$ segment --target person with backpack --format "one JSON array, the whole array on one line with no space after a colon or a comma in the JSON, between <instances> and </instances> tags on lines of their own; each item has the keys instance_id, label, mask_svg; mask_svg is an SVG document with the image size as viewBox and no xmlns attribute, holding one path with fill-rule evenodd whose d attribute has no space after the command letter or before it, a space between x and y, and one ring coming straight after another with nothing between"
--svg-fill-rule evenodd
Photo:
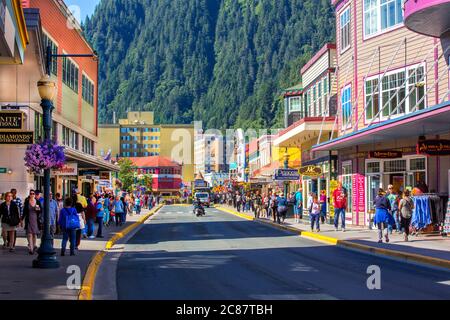
<instances>
[{"instance_id":1,"label":"person with backpack","mask_svg":"<svg viewBox=\"0 0 450 320\"><path fill-rule=\"evenodd\" d=\"M303 201L302 188L300 187L294 196L294 212L295 222L297 223L301 222L300 221L303 217L303 210L302 205L303 207Z\"/></svg>"},{"instance_id":2,"label":"person with backpack","mask_svg":"<svg viewBox=\"0 0 450 320\"><path fill-rule=\"evenodd\" d=\"M254 209L255 218L257 219L261 217L261 214L263 210L263 200L261 194L260 196L260 191L257 191L255 196L254 197L255 211Z\"/></svg>"},{"instance_id":3,"label":"person with backpack","mask_svg":"<svg viewBox=\"0 0 450 320\"><path fill-rule=\"evenodd\" d=\"M75 257L75 253L77 238L76 233L79 228L80 230L80 221L77 210L73 206L72 208L73 203L72 199L69 197L64 200L64 207L61 211L59 217L59 222L58 222L63 234L63 237L61 247L61 256L65 256L66 247L69 240L70 242L70 255Z\"/></svg>"},{"instance_id":4,"label":"person with backpack","mask_svg":"<svg viewBox=\"0 0 450 320\"><path fill-rule=\"evenodd\" d=\"M376 210L374 220L375 225L377 225L378 229L378 236L379 238L378 243L382 243L383 232L385 234L385 240L388 244L389 240L388 226L391 224L391 220L392 216L388 213L391 209L391 205L389 200L386 196L384 190L380 188L378 192L378 195L374 201L374 205Z\"/></svg>"},{"instance_id":5,"label":"person with backpack","mask_svg":"<svg viewBox=\"0 0 450 320\"><path fill-rule=\"evenodd\" d=\"M284 223L284 222L286 218L286 214L288 210L288 202L286 198L283 193L280 193L276 200L278 205L277 210L277 223L279 224Z\"/></svg>"},{"instance_id":6,"label":"person with backpack","mask_svg":"<svg viewBox=\"0 0 450 320\"><path fill-rule=\"evenodd\" d=\"M10 191L5 196L5 201L0 206L0 215L2 230L2 235L5 249L9 244L9 251L14 253L15 249L15 238L17 226L20 224L20 211L19 207L13 200L13 195ZM9 237L9 241L7 240Z\"/></svg>"},{"instance_id":7,"label":"person with backpack","mask_svg":"<svg viewBox=\"0 0 450 320\"><path fill-rule=\"evenodd\" d=\"M273 193L270 198L270 204L273 221L275 224L277 221L278 203L276 194L274 193Z\"/></svg>"},{"instance_id":8,"label":"person with backpack","mask_svg":"<svg viewBox=\"0 0 450 320\"><path fill-rule=\"evenodd\" d=\"M412 215L414 207L414 203L410 196L410 192L409 190L405 190L403 197L399 204L399 210L401 218L401 226L404 231L405 232L404 237L405 242L408 242L409 233Z\"/></svg>"}]
</instances>

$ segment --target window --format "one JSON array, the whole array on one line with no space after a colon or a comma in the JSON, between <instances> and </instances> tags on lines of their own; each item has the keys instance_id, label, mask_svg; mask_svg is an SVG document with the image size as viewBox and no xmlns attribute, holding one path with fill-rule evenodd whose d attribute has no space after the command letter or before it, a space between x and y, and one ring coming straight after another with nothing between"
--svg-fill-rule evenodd
<instances>
[{"instance_id":1,"label":"window","mask_svg":"<svg viewBox=\"0 0 450 320\"><path fill-rule=\"evenodd\" d=\"M82 96L85 101L92 106L94 105L94 85L84 74L82 77Z\"/></svg>"},{"instance_id":2,"label":"window","mask_svg":"<svg viewBox=\"0 0 450 320\"><path fill-rule=\"evenodd\" d=\"M350 22L350 7L349 7L341 14L340 19L340 47L341 53L342 53L347 50L350 46L351 33Z\"/></svg>"},{"instance_id":3,"label":"window","mask_svg":"<svg viewBox=\"0 0 450 320\"><path fill-rule=\"evenodd\" d=\"M426 165L425 158L416 158L414 159L410 159L410 170L413 171L426 170Z\"/></svg>"},{"instance_id":4,"label":"window","mask_svg":"<svg viewBox=\"0 0 450 320\"><path fill-rule=\"evenodd\" d=\"M66 127L63 127L63 136L62 140L64 145L71 148L78 150L79 146L78 139L78 133Z\"/></svg>"},{"instance_id":5,"label":"window","mask_svg":"<svg viewBox=\"0 0 450 320\"><path fill-rule=\"evenodd\" d=\"M82 151L87 154L94 155L94 142L91 140L85 137L83 137L82 140Z\"/></svg>"},{"instance_id":6,"label":"window","mask_svg":"<svg viewBox=\"0 0 450 320\"><path fill-rule=\"evenodd\" d=\"M397 160L385 161L384 164L384 172L387 173L404 172L406 171L406 167L407 161L403 159L401 160Z\"/></svg>"},{"instance_id":7,"label":"window","mask_svg":"<svg viewBox=\"0 0 450 320\"><path fill-rule=\"evenodd\" d=\"M300 97L291 97L293 98L289 98L289 110L290 112L299 111L301 110L301 104Z\"/></svg>"},{"instance_id":8,"label":"window","mask_svg":"<svg viewBox=\"0 0 450 320\"><path fill-rule=\"evenodd\" d=\"M346 127L351 115L351 86L348 86L342 90L341 97L342 117L342 128Z\"/></svg>"},{"instance_id":9,"label":"window","mask_svg":"<svg viewBox=\"0 0 450 320\"><path fill-rule=\"evenodd\" d=\"M379 100L378 79L374 79L366 81L365 86L365 90L366 110L366 119L371 119L378 114L379 110Z\"/></svg>"},{"instance_id":10,"label":"window","mask_svg":"<svg viewBox=\"0 0 450 320\"><path fill-rule=\"evenodd\" d=\"M35 112L35 122L34 126L35 130L34 132L35 138L35 142L39 142L39 141L43 140L44 136L43 127L43 115L39 114L40 113Z\"/></svg>"},{"instance_id":11,"label":"window","mask_svg":"<svg viewBox=\"0 0 450 320\"><path fill-rule=\"evenodd\" d=\"M54 42L44 33L43 35L43 39L45 54L47 51L47 47L50 46L51 50L51 54L56 55L58 54L58 48ZM57 60L56 58L52 58L50 65L50 71L53 75L57 75Z\"/></svg>"},{"instance_id":12,"label":"window","mask_svg":"<svg viewBox=\"0 0 450 320\"><path fill-rule=\"evenodd\" d=\"M317 98L316 91L316 86L313 86L313 94L312 105L311 116L313 117L315 115L316 109L316 102Z\"/></svg>"},{"instance_id":13,"label":"window","mask_svg":"<svg viewBox=\"0 0 450 320\"><path fill-rule=\"evenodd\" d=\"M403 21L403 17L402 0L364 0L364 34L366 37L380 33L390 29L402 23Z\"/></svg>"},{"instance_id":14,"label":"window","mask_svg":"<svg viewBox=\"0 0 450 320\"><path fill-rule=\"evenodd\" d=\"M58 128L57 122L53 121L52 123L51 136L53 141L57 142L58 136L57 128Z\"/></svg>"},{"instance_id":15,"label":"window","mask_svg":"<svg viewBox=\"0 0 450 320\"><path fill-rule=\"evenodd\" d=\"M393 115L398 115L424 109L426 105L424 97L426 92L425 87L424 65L418 65L405 68L388 72L382 80L380 75L375 76L365 80L365 95L366 121L371 120L375 117L386 118ZM381 89L377 88L381 80ZM405 79L405 74L408 74L408 79ZM377 114L383 108L380 115ZM406 94L410 95L406 98ZM408 87L408 92L405 91Z\"/></svg>"},{"instance_id":16,"label":"window","mask_svg":"<svg viewBox=\"0 0 450 320\"><path fill-rule=\"evenodd\" d=\"M367 169L366 173L380 173L381 168L380 167L380 162L368 162L367 165Z\"/></svg>"},{"instance_id":17,"label":"window","mask_svg":"<svg viewBox=\"0 0 450 320\"><path fill-rule=\"evenodd\" d=\"M63 59L63 83L65 84L77 93L78 93L78 73L79 71L77 66L69 59L65 57Z\"/></svg>"},{"instance_id":18,"label":"window","mask_svg":"<svg viewBox=\"0 0 450 320\"><path fill-rule=\"evenodd\" d=\"M319 81L318 86L318 109L316 115L318 116L322 116L322 83L323 82Z\"/></svg>"}]
</instances>

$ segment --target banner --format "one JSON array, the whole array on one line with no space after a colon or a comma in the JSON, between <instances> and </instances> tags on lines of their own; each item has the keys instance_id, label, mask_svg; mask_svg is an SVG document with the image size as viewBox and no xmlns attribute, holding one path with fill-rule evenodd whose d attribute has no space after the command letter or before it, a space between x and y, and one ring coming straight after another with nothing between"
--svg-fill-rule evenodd
<instances>
[{"instance_id":1,"label":"banner","mask_svg":"<svg viewBox=\"0 0 450 320\"><path fill-rule=\"evenodd\" d=\"M442 140L436 139L434 140L427 140L419 141L417 145L417 154L424 154L434 156L439 156L450 155L450 140Z\"/></svg>"},{"instance_id":2,"label":"banner","mask_svg":"<svg viewBox=\"0 0 450 320\"><path fill-rule=\"evenodd\" d=\"M78 167L76 162L72 162L74 163L66 163L63 168L59 169L52 169L51 171L51 175L56 176L77 176L78 174Z\"/></svg>"}]
</instances>

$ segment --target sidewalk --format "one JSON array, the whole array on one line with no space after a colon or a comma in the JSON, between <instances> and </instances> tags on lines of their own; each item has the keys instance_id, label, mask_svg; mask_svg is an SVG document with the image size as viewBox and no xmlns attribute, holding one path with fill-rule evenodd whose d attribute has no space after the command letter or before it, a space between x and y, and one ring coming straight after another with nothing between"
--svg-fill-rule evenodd
<instances>
[{"instance_id":1,"label":"sidewalk","mask_svg":"<svg viewBox=\"0 0 450 320\"><path fill-rule=\"evenodd\" d=\"M301 233L302 236L344 247L363 250L378 254L386 255L422 263L430 263L440 267L445 267L450 268L450 237L443 237L439 235L428 235L410 236L408 242L404 241L403 235L396 234L395 231L390 236L390 243L378 243L378 235L377 230L371 230L367 228L347 226L346 232L339 231L335 231L334 225L326 224L321 224L321 229L320 233L310 233L310 223L305 219L299 223L295 223L294 218L288 218L282 226L273 223L273 220L261 218L257 221L277 226L290 231ZM217 206L217 208L222 208L231 213L237 214L246 219L254 220L253 212L237 213L233 207L225 206Z\"/></svg>"},{"instance_id":2,"label":"sidewalk","mask_svg":"<svg viewBox=\"0 0 450 320\"><path fill-rule=\"evenodd\" d=\"M61 240L61 236L57 236L54 242L55 250L57 254L57 258L61 265L60 269L51 269L49 270L32 268L32 261L37 258L37 254L33 255L28 255L27 242L23 229L18 230L18 238L16 244L16 252L12 253L7 250L0 249L0 300L39 300L43 299L76 300L78 299L79 290L72 290L68 289L66 283L71 274L66 273L67 267L73 265L80 267L81 271L81 282L92 258L98 250L103 250L108 241L116 234L134 223L150 211L143 209L140 215L127 216L127 222L121 227L111 226L103 229L103 239L82 239L76 256L70 256L67 248L65 257L60 257ZM40 241L38 238L37 244L39 247ZM3 245L3 240L0 240L1 246Z\"/></svg>"}]
</instances>

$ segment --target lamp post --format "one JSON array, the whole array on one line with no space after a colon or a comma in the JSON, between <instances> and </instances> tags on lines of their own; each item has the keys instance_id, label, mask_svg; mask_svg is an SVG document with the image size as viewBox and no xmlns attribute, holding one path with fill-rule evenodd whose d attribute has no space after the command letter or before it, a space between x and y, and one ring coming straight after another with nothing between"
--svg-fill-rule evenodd
<instances>
[{"instance_id":1,"label":"lamp post","mask_svg":"<svg viewBox=\"0 0 450 320\"><path fill-rule=\"evenodd\" d=\"M56 258L56 253L53 247L53 237L50 232L50 169L45 169L44 174L44 228L40 247L38 251L38 257L33 262L33 267L36 268L47 269L58 268L60 265ZM50 139L52 124L52 117L51 115L54 108L53 101L56 91L56 83L47 75L38 81L38 89L41 100L41 106L43 110L43 118L44 140L48 140Z\"/></svg>"},{"instance_id":2,"label":"lamp post","mask_svg":"<svg viewBox=\"0 0 450 320\"><path fill-rule=\"evenodd\" d=\"M284 156L284 169L289 169L289 159L288 148L286 148ZM288 186L289 182L287 181L285 181L284 184L284 195L287 200L288 192Z\"/></svg>"}]
</instances>

